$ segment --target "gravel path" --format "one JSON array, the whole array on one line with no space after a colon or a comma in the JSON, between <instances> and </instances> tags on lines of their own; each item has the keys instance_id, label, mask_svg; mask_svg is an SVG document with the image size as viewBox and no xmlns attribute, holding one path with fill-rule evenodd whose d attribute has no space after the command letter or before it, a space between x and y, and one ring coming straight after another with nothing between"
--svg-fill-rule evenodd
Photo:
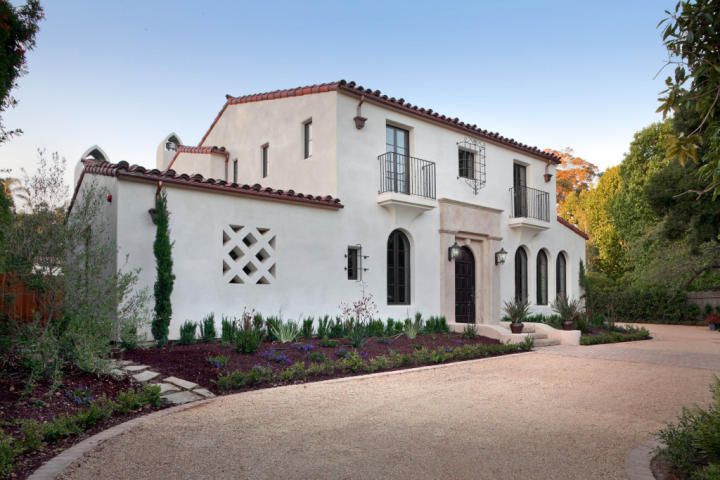
<instances>
[{"instance_id":1,"label":"gravel path","mask_svg":"<svg viewBox=\"0 0 720 480\"><path fill-rule=\"evenodd\" d=\"M551 347L532 353L469 362L393 375L383 375L262 390L224 397L188 410L150 421L101 445L65 476L74 479L286 479L624 479L624 458L633 447L651 437L651 433L679 414L681 406L710 400L708 387L714 374L720 373L720 335L703 328L675 326L652 326L656 340L596 347Z\"/></svg>"}]
</instances>

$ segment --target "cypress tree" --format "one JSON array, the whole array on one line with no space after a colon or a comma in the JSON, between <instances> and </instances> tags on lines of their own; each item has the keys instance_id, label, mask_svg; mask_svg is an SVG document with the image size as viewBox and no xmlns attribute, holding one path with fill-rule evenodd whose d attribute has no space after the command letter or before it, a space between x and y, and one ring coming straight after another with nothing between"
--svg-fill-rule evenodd
<instances>
[{"instance_id":1,"label":"cypress tree","mask_svg":"<svg viewBox=\"0 0 720 480\"><path fill-rule=\"evenodd\" d=\"M152 324L152 334L158 345L162 346L168 341L169 327L172 315L171 296L175 277L173 273L172 248L173 244L170 239L169 222L169 213L167 207L167 199L166 192L162 191L156 197L155 212L156 234L154 245L154 252L156 263L156 281L154 286L155 306L155 314Z\"/></svg>"}]
</instances>

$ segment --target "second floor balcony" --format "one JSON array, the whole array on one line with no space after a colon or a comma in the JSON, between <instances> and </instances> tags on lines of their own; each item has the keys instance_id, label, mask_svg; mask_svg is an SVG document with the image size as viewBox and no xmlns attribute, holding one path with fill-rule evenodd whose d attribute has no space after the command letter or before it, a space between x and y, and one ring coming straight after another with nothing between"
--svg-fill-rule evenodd
<instances>
[{"instance_id":1,"label":"second floor balcony","mask_svg":"<svg viewBox=\"0 0 720 480\"><path fill-rule=\"evenodd\" d=\"M434 208L436 204L436 166L434 162L394 152L387 152L378 157L380 173L380 187L378 193L378 204L387 207L402 207L406 209L415 209L417 213Z\"/></svg>"},{"instance_id":2,"label":"second floor balcony","mask_svg":"<svg viewBox=\"0 0 720 480\"><path fill-rule=\"evenodd\" d=\"M517 185L509 189L511 202L510 217L510 227L517 228L523 228L531 230L547 230L550 226L550 193L522 185Z\"/></svg>"}]
</instances>

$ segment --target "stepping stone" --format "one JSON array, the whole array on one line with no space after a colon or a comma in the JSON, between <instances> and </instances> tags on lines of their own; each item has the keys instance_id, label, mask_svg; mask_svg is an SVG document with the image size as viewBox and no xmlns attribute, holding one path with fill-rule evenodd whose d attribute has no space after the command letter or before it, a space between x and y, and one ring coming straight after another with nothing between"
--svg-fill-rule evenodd
<instances>
[{"instance_id":1,"label":"stepping stone","mask_svg":"<svg viewBox=\"0 0 720 480\"><path fill-rule=\"evenodd\" d=\"M199 400L204 398L200 396L188 391L180 391L182 392L173 393L162 396L163 399L175 405L179 405Z\"/></svg>"},{"instance_id":2,"label":"stepping stone","mask_svg":"<svg viewBox=\"0 0 720 480\"><path fill-rule=\"evenodd\" d=\"M194 393L198 394L206 398L212 398L216 396L213 393L208 390L204 388L197 388L193 390L193 394Z\"/></svg>"},{"instance_id":3,"label":"stepping stone","mask_svg":"<svg viewBox=\"0 0 720 480\"><path fill-rule=\"evenodd\" d=\"M148 370L136 374L132 376L136 381L144 383L149 381L161 375L160 374L160 373Z\"/></svg>"},{"instance_id":4,"label":"stepping stone","mask_svg":"<svg viewBox=\"0 0 720 480\"><path fill-rule=\"evenodd\" d=\"M117 360L115 361L114 361L116 365L121 367L130 365L134 362L127 360Z\"/></svg>"},{"instance_id":5,"label":"stepping stone","mask_svg":"<svg viewBox=\"0 0 720 480\"><path fill-rule=\"evenodd\" d=\"M131 365L123 367L123 369L129 372L139 372L145 370L149 368L147 365Z\"/></svg>"},{"instance_id":6,"label":"stepping stone","mask_svg":"<svg viewBox=\"0 0 720 480\"><path fill-rule=\"evenodd\" d=\"M169 392L175 392L179 391L179 387L175 385L167 383L156 383L152 384L152 385L161 387L160 388L160 394L162 395Z\"/></svg>"},{"instance_id":7,"label":"stepping stone","mask_svg":"<svg viewBox=\"0 0 720 480\"><path fill-rule=\"evenodd\" d=\"M191 382L175 377L168 377L163 380L166 382L171 383L180 387L187 390L191 390L200 386L195 383Z\"/></svg>"},{"instance_id":8,"label":"stepping stone","mask_svg":"<svg viewBox=\"0 0 720 480\"><path fill-rule=\"evenodd\" d=\"M114 368L109 371L109 375L113 377L114 379L119 380L123 378L124 378L127 373L127 372L124 371L117 368Z\"/></svg>"}]
</instances>

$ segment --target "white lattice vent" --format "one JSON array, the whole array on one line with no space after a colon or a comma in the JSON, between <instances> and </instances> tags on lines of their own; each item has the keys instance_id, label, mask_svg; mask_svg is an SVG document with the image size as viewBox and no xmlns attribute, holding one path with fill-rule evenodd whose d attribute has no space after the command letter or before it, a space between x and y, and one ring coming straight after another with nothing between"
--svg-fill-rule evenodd
<instances>
[{"instance_id":1,"label":"white lattice vent","mask_svg":"<svg viewBox=\"0 0 720 480\"><path fill-rule=\"evenodd\" d=\"M235 225L227 225L222 231L223 253L222 270L224 280L232 284L272 284L276 277L275 251L276 237L269 228L254 227Z\"/></svg>"}]
</instances>

